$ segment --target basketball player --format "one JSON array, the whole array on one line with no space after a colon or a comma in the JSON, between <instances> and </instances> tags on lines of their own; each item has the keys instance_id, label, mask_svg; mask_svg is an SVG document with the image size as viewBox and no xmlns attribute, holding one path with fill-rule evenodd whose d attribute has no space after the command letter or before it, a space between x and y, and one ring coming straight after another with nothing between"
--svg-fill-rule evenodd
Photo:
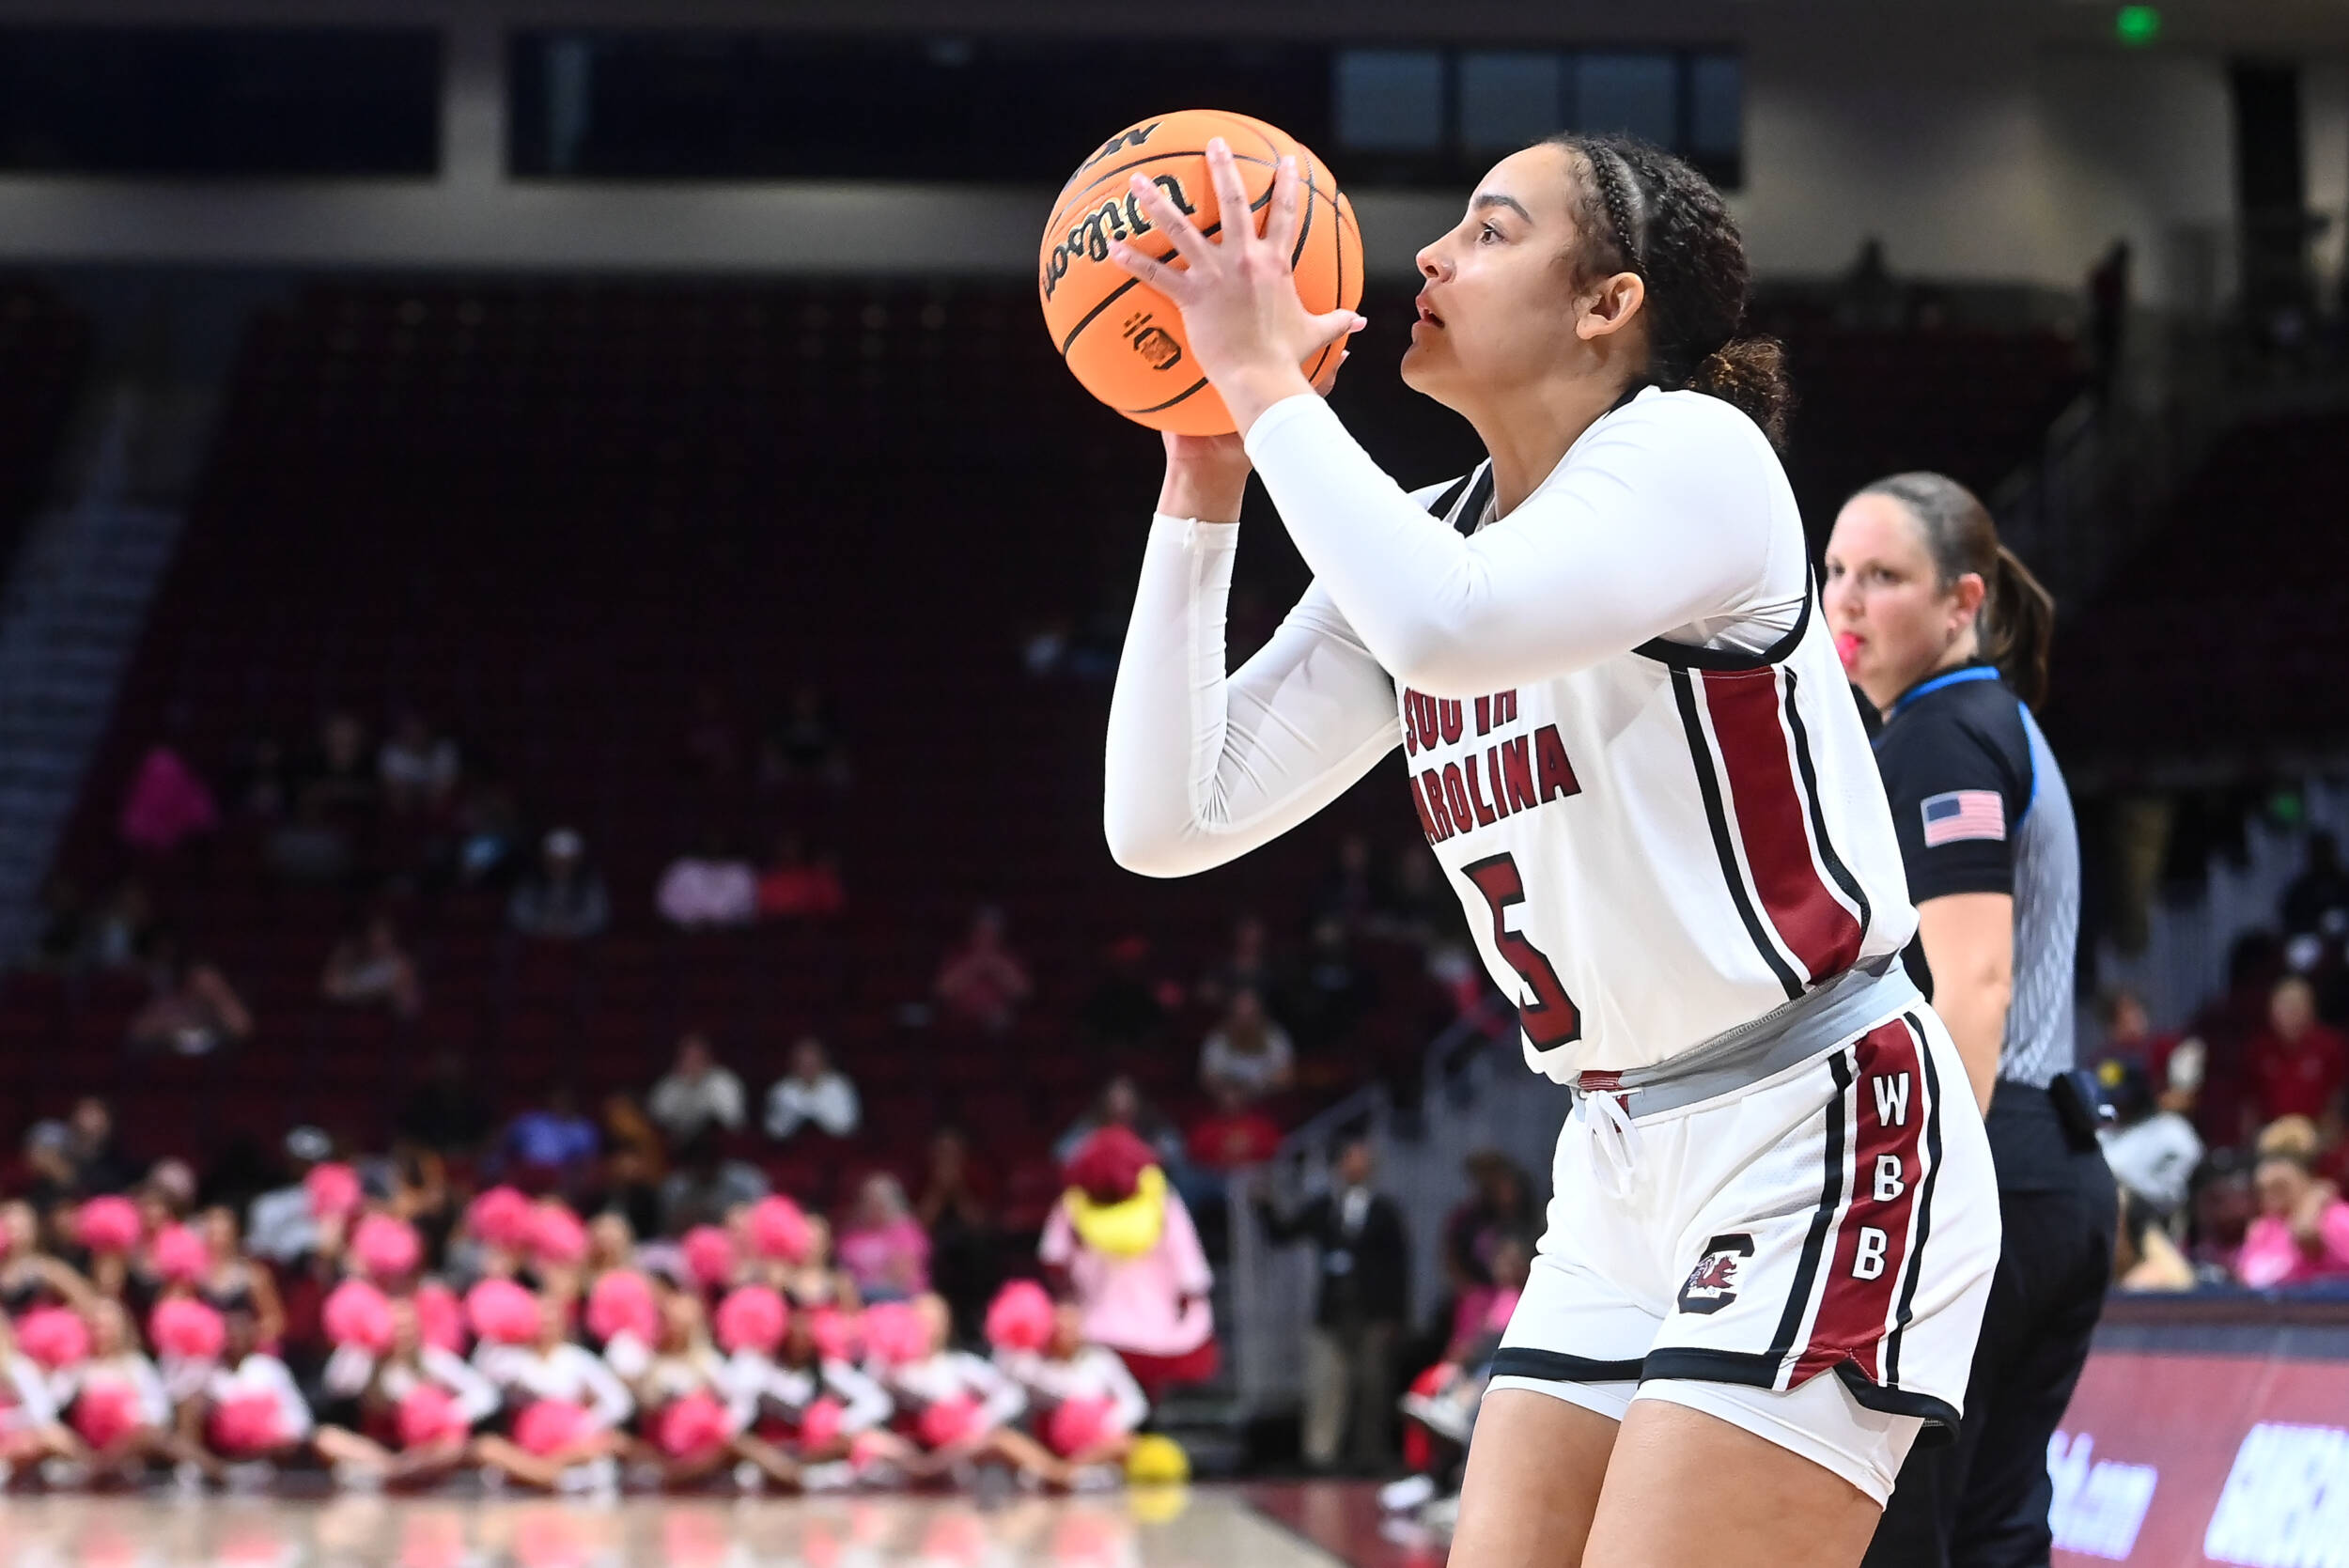
<instances>
[{"instance_id":1,"label":"basketball player","mask_svg":"<svg viewBox=\"0 0 2349 1568\"><path fill-rule=\"evenodd\" d=\"M1575 1092L1541 1251L1500 1353L1471 1448L1454 1556L1462 1564L1856 1564L1908 1450L1926 1428L1953 1429L1999 1236L1987 1147L1951 1040L1897 961L1916 924L1869 743L1814 603L1797 507L1771 444L1788 400L1776 345L1736 337L1748 293L1743 245L1717 194L1687 165L1630 139L1568 137L1515 153L1480 182L1459 225L1419 255L1424 281L1403 378L1472 424L1490 456L1463 482L1407 494L1357 445L1297 367L1359 318L1304 310L1285 266L1299 224L1296 170L1280 171L1262 237L1248 224L1207 241L1152 189L1135 193L1170 251L1116 255L1179 306L1192 350L1242 435L1173 440L1110 718L1105 821L1115 858L1147 875L1186 875L1229 860L1304 821L1401 743L1420 819L1468 910L1489 972L1518 1000L1528 1061ZM1265 648L1227 676L1222 623L1242 492L1252 463L1317 581ZM1247 210L1228 147L1208 154L1221 212Z\"/></svg>"},{"instance_id":2,"label":"basketball player","mask_svg":"<svg viewBox=\"0 0 2349 1568\"><path fill-rule=\"evenodd\" d=\"M1877 1568L2018 1568L2049 1560L2052 1489L2046 1454L2085 1361L2109 1279L2117 1213L2117 1188L2077 1095L2069 1117L2050 1090L2074 1065L2073 985L2079 890L2077 833L2064 779L2028 706L2045 692L2053 601L2018 560L1999 545L1991 517L1971 491L1939 474L1905 474L1870 485L1843 507L1827 551L1823 605L1848 671L1885 719L1875 743L1921 928L1909 965L1950 1030L1987 1123L2005 1237L1977 1347L1958 1442L1910 1457L1866 1560Z\"/></svg>"}]
</instances>

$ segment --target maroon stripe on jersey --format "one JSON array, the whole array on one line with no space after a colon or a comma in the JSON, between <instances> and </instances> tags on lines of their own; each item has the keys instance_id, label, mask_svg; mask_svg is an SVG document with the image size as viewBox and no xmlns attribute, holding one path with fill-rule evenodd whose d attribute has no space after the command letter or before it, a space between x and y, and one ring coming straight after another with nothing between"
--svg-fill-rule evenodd
<instances>
[{"instance_id":1,"label":"maroon stripe on jersey","mask_svg":"<svg viewBox=\"0 0 2349 1568\"><path fill-rule=\"evenodd\" d=\"M1854 1047L1854 1144L1851 1196L1831 1243L1827 1281L1805 1348L1795 1365L1790 1387L1848 1360L1873 1382L1887 1382L1882 1348L1892 1325L1926 1160L1926 1131L1932 1109L1921 1039L1905 1019L1894 1019L1860 1038Z\"/></svg>"},{"instance_id":2,"label":"maroon stripe on jersey","mask_svg":"<svg viewBox=\"0 0 2349 1568\"><path fill-rule=\"evenodd\" d=\"M1815 985L1843 972L1857 961L1864 934L1859 919L1835 897L1813 860L1806 823L1807 800L1797 779L1781 716L1776 669L1748 672L1703 672L1706 706L1727 779L1739 839L1755 891L1772 927Z\"/></svg>"}]
</instances>

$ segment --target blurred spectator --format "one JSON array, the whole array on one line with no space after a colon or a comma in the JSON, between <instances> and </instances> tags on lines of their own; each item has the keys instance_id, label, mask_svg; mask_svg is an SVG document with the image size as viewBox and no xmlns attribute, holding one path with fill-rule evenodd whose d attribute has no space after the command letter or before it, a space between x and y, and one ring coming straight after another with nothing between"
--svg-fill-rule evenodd
<instances>
[{"instance_id":1,"label":"blurred spectator","mask_svg":"<svg viewBox=\"0 0 2349 1568\"><path fill-rule=\"evenodd\" d=\"M1146 970L1151 947L1146 938L1129 934L1109 944L1103 974L1080 1005L1077 1022L1085 1044L1109 1053L1140 1048L1155 1041L1165 1022L1170 1004L1179 1004L1180 989L1171 983L1154 982Z\"/></svg>"},{"instance_id":2,"label":"blurred spectator","mask_svg":"<svg viewBox=\"0 0 2349 1568\"><path fill-rule=\"evenodd\" d=\"M723 787L740 776L741 744L739 727L723 694L713 687L702 686L695 693L692 718L682 739L681 764L686 774L707 786Z\"/></svg>"},{"instance_id":3,"label":"blurred spectator","mask_svg":"<svg viewBox=\"0 0 2349 1568\"><path fill-rule=\"evenodd\" d=\"M1314 894L1309 910L1314 923L1336 922L1344 934L1350 935L1362 929L1370 921L1378 901L1371 850L1367 840L1359 833L1348 833L1340 841L1332 862Z\"/></svg>"},{"instance_id":4,"label":"blurred spectator","mask_svg":"<svg viewBox=\"0 0 2349 1568\"><path fill-rule=\"evenodd\" d=\"M339 941L328 958L321 979L321 992L326 1001L350 1006L383 1006L402 1019L412 1019L422 1011L423 995L416 965L400 942L391 917L379 912Z\"/></svg>"},{"instance_id":5,"label":"blurred spectator","mask_svg":"<svg viewBox=\"0 0 2349 1568\"><path fill-rule=\"evenodd\" d=\"M1002 910L988 905L978 909L964 943L948 954L940 966L933 987L937 999L951 1016L995 1034L1009 1030L1019 1007L1034 992L1026 966L1008 944Z\"/></svg>"},{"instance_id":6,"label":"blurred spectator","mask_svg":"<svg viewBox=\"0 0 2349 1568\"><path fill-rule=\"evenodd\" d=\"M931 1241L919 1219L913 1214L897 1177L879 1172L863 1178L851 1212L837 1233L836 1252L839 1263L865 1301L907 1300L928 1291Z\"/></svg>"},{"instance_id":7,"label":"blurred spectator","mask_svg":"<svg viewBox=\"0 0 2349 1568\"><path fill-rule=\"evenodd\" d=\"M538 866L517 886L509 900L508 920L515 929L528 936L556 939L573 939L598 935L606 925L611 911L602 877L587 863L583 839L574 829L557 828L544 836Z\"/></svg>"},{"instance_id":8,"label":"blurred spectator","mask_svg":"<svg viewBox=\"0 0 2349 1568\"><path fill-rule=\"evenodd\" d=\"M376 768L368 754L366 726L355 716L346 711L334 711L322 721L314 746L297 771L296 806L331 815L366 815L380 803L381 784Z\"/></svg>"},{"instance_id":9,"label":"blurred spectator","mask_svg":"<svg viewBox=\"0 0 2349 1568\"><path fill-rule=\"evenodd\" d=\"M1084 1140L1065 1163L1069 1190L1053 1208L1039 1241L1038 1259L1066 1281L1083 1320L1084 1338L1116 1351L1154 1405L1171 1389L1204 1382L1214 1374L1220 1358L1210 1298L1213 1278L1189 1210L1171 1184L1153 1149L1123 1126L1112 1124Z\"/></svg>"},{"instance_id":10,"label":"blurred spectator","mask_svg":"<svg viewBox=\"0 0 2349 1568\"><path fill-rule=\"evenodd\" d=\"M287 1165L286 1181L256 1196L248 1206L245 1247L253 1255L279 1264L289 1264L313 1251L320 1238L314 1203L303 1179L311 1169L333 1156L333 1141L321 1128L304 1125L289 1129L282 1146Z\"/></svg>"},{"instance_id":11,"label":"blurred spectator","mask_svg":"<svg viewBox=\"0 0 2349 1568\"><path fill-rule=\"evenodd\" d=\"M525 842L520 827L519 814L510 791L499 784L484 783L472 789L459 813L458 832L454 845L454 880L462 887L503 887L512 878L525 854Z\"/></svg>"},{"instance_id":12,"label":"blurred spectator","mask_svg":"<svg viewBox=\"0 0 2349 1568\"><path fill-rule=\"evenodd\" d=\"M723 1141L714 1132L707 1132L678 1152L674 1167L661 1188L661 1230L674 1236L698 1225L723 1225L736 1208L766 1197L770 1189L766 1178L754 1165L725 1157Z\"/></svg>"},{"instance_id":13,"label":"blurred spectator","mask_svg":"<svg viewBox=\"0 0 2349 1568\"><path fill-rule=\"evenodd\" d=\"M1285 997L1286 1015L1305 1050L1317 1052L1346 1040L1374 1000L1375 984L1353 955L1346 924L1325 917L1314 928L1296 980Z\"/></svg>"},{"instance_id":14,"label":"blurred spectator","mask_svg":"<svg viewBox=\"0 0 2349 1568\"><path fill-rule=\"evenodd\" d=\"M447 807L459 782L461 767L459 750L453 738L437 733L423 714L412 709L403 713L378 754L378 772L386 803L395 814L440 813Z\"/></svg>"},{"instance_id":15,"label":"blurred spectator","mask_svg":"<svg viewBox=\"0 0 2349 1568\"><path fill-rule=\"evenodd\" d=\"M521 1169L521 1173L568 1193L576 1190L593 1168L602 1143L596 1125L579 1110L575 1093L568 1084L557 1084L548 1092L542 1104L519 1113L509 1122L499 1142L504 1163Z\"/></svg>"},{"instance_id":16,"label":"blurred spectator","mask_svg":"<svg viewBox=\"0 0 2349 1568\"><path fill-rule=\"evenodd\" d=\"M663 1215L662 1185L668 1171L667 1145L653 1120L628 1094L607 1094L601 1108L601 1127L605 1151L599 1201L604 1209L616 1212L637 1235L651 1236L661 1234ZM714 1136L706 1129L701 1137Z\"/></svg>"},{"instance_id":17,"label":"blurred spectator","mask_svg":"<svg viewBox=\"0 0 2349 1568\"><path fill-rule=\"evenodd\" d=\"M71 1157L72 1134L65 1121L45 1118L28 1126L20 1144L20 1157L28 1179L23 1196L39 1213L44 1216L75 1197L78 1184L77 1169Z\"/></svg>"},{"instance_id":18,"label":"blurred spectator","mask_svg":"<svg viewBox=\"0 0 2349 1568\"><path fill-rule=\"evenodd\" d=\"M424 1147L443 1155L467 1155L477 1149L490 1133L493 1120L487 1101L471 1083L466 1058L455 1049L443 1048L434 1055L427 1079L413 1092L399 1113L397 1124L401 1132Z\"/></svg>"},{"instance_id":19,"label":"blurred spectator","mask_svg":"<svg viewBox=\"0 0 2349 1568\"><path fill-rule=\"evenodd\" d=\"M2236 1276L2245 1285L2261 1288L2349 1276L2349 1205L2331 1184L2316 1179L2311 1170L2318 1144L2317 1129L2306 1117L2290 1116L2272 1124L2260 1135L2255 1179L2260 1216L2251 1222L2235 1262Z\"/></svg>"},{"instance_id":20,"label":"blurred spectator","mask_svg":"<svg viewBox=\"0 0 2349 1568\"><path fill-rule=\"evenodd\" d=\"M2122 1188L2113 1269L2114 1288L2126 1294L2192 1290L2197 1281L2194 1268L2148 1208L2130 1189Z\"/></svg>"},{"instance_id":21,"label":"blurred spectator","mask_svg":"<svg viewBox=\"0 0 2349 1568\"><path fill-rule=\"evenodd\" d=\"M1215 1094L1215 1108L1193 1126L1185 1143L1190 1163L1206 1172L1227 1172L1254 1167L1269 1161L1278 1152L1283 1134L1278 1125L1250 1103L1251 1097L1228 1087Z\"/></svg>"},{"instance_id":22,"label":"blurred spectator","mask_svg":"<svg viewBox=\"0 0 2349 1568\"><path fill-rule=\"evenodd\" d=\"M146 886L134 877L121 883L89 929L88 960L96 968L113 970L135 967L157 925L153 907Z\"/></svg>"},{"instance_id":23,"label":"blurred spectator","mask_svg":"<svg viewBox=\"0 0 2349 1568\"><path fill-rule=\"evenodd\" d=\"M1399 851L1374 913L1373 929L1384 937L1423 949L1441 940L1465 940L1464 914L1459 900L1442 879L1439 863L1427 846L1414 842Z\"/></svg>"},{"instance_id":24,"label":"blurred spectator","mask_svg":"<svg viewBox=\"0 0 2349 1568\"><path fill-rule=\"evenodd\" d=\"M171 746L159 742L150 748L139 764L120 812L119 830L123 841L133 849L161 854L169 852L189 837L212 832L219 825L219 814L210 790Z\"/></svg>"},{"instance_id":25,"label":"blurred spectator","mask_svg":"<svg viewBox=\"0 0 2349 1568\"><path fill-rule=\"evenodd\" d=\"M1391 1464L1396 1352L1408 1315L1408 1249L1400 1207L1372 1188L1373 1152L1367 1140L1354 1139L1343 1146L1331 1173L1332 1188L1289 1217L1260 1204L1260 1221L1273 1243L1310 1240L1317 1250L1319 1285L1305 1369L1304 1457L1310 1467L1328 1471L1345 1458L1362 1469L1380 1469Z\"/></svg>"},{"instance_id":26,"label":"blurred spectator","mask_svg":"<svg viewBox=\"0 0 2349 1568\"><path fill-rule=\"evenodd\" d=\"M762 782L771 784L809 780L824 782L837 790L853 781L853 765L833 712L833 705L819 687L804 683L793 691L783 718L770 730L761 750Z\"/></svg>"},{"instance_id":27,"label":"blurred spectator","mask_svg":"<svg viewBox=\"0 0 2349 1568\"><path fill-rule=\"evenodd\" d=\"M662 918L677 928L689 930L742 926L751 924L757 913L758 891L756 875L747 860L730 853L722 834L713 831L705 834L699 851L677 857L663 873L656 892L656 906Z\"/></svg>"},{"instance_id":28,"label":"blurred spectator","mask_svg":"<svg viewBox=\"0 0 2349 1568\"><path fill-rule=\"evenodd\" d=\"M837 915L845 906L845 892L836 862L829 856L811 861L801 835L787 831L779 838L774 861L760 874L757 885L758 914L770 919L818 918Z\"/></svg>"},{"instance_id":29,"label":"blurred spectator","mask_svg":"<svg viewBox=\"0 0 2349 1568\"><path fill-rule=\"evenodd\" d=\"M914 1214L929 1236L931 1286L954 1310L958 1330L966 1338L976 1339L987 1307L1001 1281L997 1260L998 1234L991 1207L973 1175L967 1139L957 1128L941 1127L930 1139L926 1175Z\"/></svg>"},{"instance_id":30,"label":"blurred spectator","mask_svg":"<svg viewBox=\"0 0 2349 1568\"><path fill-rule=\"evenodd\" d=\"M2187 1199L2191 1181L2204 1149L2188 1118L2165 1107L2155 1094L2146 1069L2133 1062L2108 1058L2098 1068L2099 1080L2116 1115L2116 1124L2099 1134L2106 1158L2117 1181L2159 1220L2180 1211Z\"/></svg>"},{"instance_id":31,"label":"blurred spectator","mask_svg":"<svg viewBox=\"0 0 2349 1568\"><path fill-rule=\"evenodd\" d=\"M1443 1257L1455 1298L1493 1282L1490 1259L1504 1240L1536 1234L1542 1226L1540 1209L1530 1176L1498 1150L1483 1150L1468 1156L1464 1169L1473 1189L1470 1197L1455 1207L1445 1222Z\"/></svg>"},{"instance_id":32,"label":"blurred spectator","mask_svg":"<svg viewBox=\"0 0 2349 1568\"><path fill-rule=\"evenodd\" d=\"M160 931L149 939L148 968L151 989L149 1001L132 1017L127 1037L133 1049L163 1051L184 1056L205 1055L249 1039L255 1026L253 1017L234 988L216 967L188 955L171 932Z\"/></svg>"},{"instance_id":33,"label":"blurred spectator","mask_svg":"<svg viewBox=\"0 0 2349 1568\"><path fill-rule=\"evenodd\" d=\"M1894 331L1906 325L1906 293L1890 271L1884 242L1879 237L1865 237L1854 262L1842 278L1836 293L1836 323L1850 330Z\"/></svg>"},{"instance_id":34,"label":"blurred spectator","mask_svg":"<svg viewBox=\"0 0 2349 1568\"><path fill-rule=\"evenodd\" d=\"M2349 873L2341 866L2339 843L2331 832L2316 829L2307 835L2304 866L2283 893L2280 911L2285 936L2314 934L2337 939L2349 932Z\"/></svg>"},{"instance_id":35,"label":"blurred spectator","mask_svg":"<svg viewBox=\"0 0 2349 1568\"><path fill-rule=\"evenodd\" d=\"M271 830L263 856L269 870L283 881L301 886L333 886L349 877L355 862L353 834L318 800L304 798L298 800L291 815Z\"/></svg>"},{"instance_id":36,"label":"blurred spectator","mask_svg":"<svg viewBox=\"0 0 2349 1568\"><path fill-rule=\"evenodd\" d=\"M708 1038L696 1031L682 1037L673 1067L652 1088L646 1107L650 1118L671 1146L683 1146L710 1127L728 1132L739 1131L745 1121L745 1094L739 1077L717 1062Z\"/></svg>"},{"instance_id":37,"label":"blurred spectator","mask_svg":"<svg viewBox=\"0 0 2349 1568\"><path fill-rule=\"evenodd\" d=\"M1230 951L1205 973L1196 988L1197 1000L1206 1005L1222 1008L1238 990L1253 990L1261 1000L1273 996L1277 982L1267 926L1262 918L1252 913L1240 916L1235 923Z\"/></svg>"},{"instance_id":38,"label":"blurred spectator","mask_svg":"<svg viewBox=\"0 0 2349 1568\"><path fill-rule=\"evenodd\" d=\"M1054 1145L1054 1157L1065 1165L1074 1160L1081 1148L1098 1132L1116 1126L1133 1134L1165 1163L1180 1161L1184 1151L1183 1140L1174 1125L1145 1101L1134 1078L1122 1074L1108 1081L1095 1106L1067 1129Z\"/></svg>"},{"instance_id":39,"label":"blurred spectator","mask_svg":"<svg viewBox=\"0 0 2349 1568\"><path fill-rule=\"evenodd\" d=\"M2174 1035L2156 1034L2142 999L2126 987L2115 987L2101 996L2098 1013L2105 1033L2104 1054L2108 1058L2136 1063L2146 1071L2152 1083L2164 1084L2168 1056L2177 1041Z\"/></svg>"},{"instance_id":40,"label":"blurred spectator","mask_svg":"<svg viewBox=\"0 0 2349 1568\"><path fill-rule=\"evenodd\" d=\"M1285 1091L1294 1082L1295 1050L1287 1032L1266 1015L1259 996L1251 988L1234 992L1222 1020L1203 1043L1199 1070L1202 1086L1221 1102L1251 1103Z\"/></svg>"},{"instance_id":41,"label":"blurred spectator","mask_svg":"<svg viewBox=\"0 0 2349 1568\"><path fill-rule=\"evenodd\" d=\"M837 1140L853 1136L861 1126L862 1109L857 1090L847 1077L832 1065L822 1041L806 1034L794 1043L787 1074L769 1091L763 1121L768 1137L780 1142L792 1137L803 1127L811 1126Z\"/></svg>"},{"instance_id":42,"label":"blurred spectator","mask_svg":"<svg viewBox=\"0 0 2349 1568\"><path fill-rule=\"evenodd\" d=\"M72 1195L82 1197L125 1191L138 1180L139 1165L119 1151L112 1108L104 1098L86 1094L74 1103L67 1120L63 1154L70 1168Z\"/></svg>"},{"instance_id":43,"label":"blurred spectator","mask_svg":"<svg viewBox=\"0 0 2349 1568\"><path fill-rule=\"evenodd\" d=\"M2259 1122L2266 1125L2285 1116L2303 1116L2319 1125L2332 1125L2344 1084L2349 1082L2349 1042L2316 1018L2314 990L2306 979L2295 973L2276 983L2269 997L2267 1028L2253 1038L2246 1055L2251 1107Z\"/></svg>"}]
</instances>

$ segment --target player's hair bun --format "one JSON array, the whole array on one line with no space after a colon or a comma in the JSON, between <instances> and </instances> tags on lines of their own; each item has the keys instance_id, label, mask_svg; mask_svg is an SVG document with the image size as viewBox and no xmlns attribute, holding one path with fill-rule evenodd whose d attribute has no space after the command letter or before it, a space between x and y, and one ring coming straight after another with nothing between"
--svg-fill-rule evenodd
<instances>
[{"instance_id":1,"label":"player's hair bun","mask_svg":"<svg viewBox=\"0 0 2349 1568\"><path fill-rule=\"evenodd\" d=\"M1774 446L1782 446L1795 400L1782 344L1771 336L1732 338L1703 360L1689 379L1686 388L1723 399L1746 413L1765 433Z\"/></svg>"}]
</instances>

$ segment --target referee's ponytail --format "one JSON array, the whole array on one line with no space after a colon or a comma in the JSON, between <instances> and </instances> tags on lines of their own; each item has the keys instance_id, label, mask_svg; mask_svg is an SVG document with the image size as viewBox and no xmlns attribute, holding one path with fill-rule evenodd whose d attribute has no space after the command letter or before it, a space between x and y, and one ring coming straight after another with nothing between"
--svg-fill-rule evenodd
<instances>
[{"instance_id":1,"label":"referee's ponytail","mask_svg":"<svg viewBox=\"0 0 2349 1568\"><path fill-rule=\"evenodd\" d=\"M1750 271L1741 234L1716 189L1690 164L1637 138L1619 135L1560 135L1549 140L1578 159L1580 189L1575 210L1579 241L1569 259L1577 286L1624 271L1639 275L1645 285L1650 356L1645 380L1659 387L1698 391L1732 403L1754 421L1775 446L1782 446L1795 400L1782 347L1774 337L1739 335L1750 295Z\"/></svg>"},{"instance_id":2,"label":"referee's ponytail","mask_svg":"<svg viewBox=\"0 0 2349 1568\"><path fill-rule=\"evenodd\" d=\"M1965 485L1938 473L1920 472L1894 475L1871 484L1859 493L1887 496L1898 502L1916 520L1935 565L1937 585L1945 591L1968 572L1982 577L1986 594L1975 620L1979 652L2028 705L2037 708L2046 694L2055 613L2054 598L2019 559L1999 541L1995 521L1983 503Z\"/></svg>"}]
</instances>

